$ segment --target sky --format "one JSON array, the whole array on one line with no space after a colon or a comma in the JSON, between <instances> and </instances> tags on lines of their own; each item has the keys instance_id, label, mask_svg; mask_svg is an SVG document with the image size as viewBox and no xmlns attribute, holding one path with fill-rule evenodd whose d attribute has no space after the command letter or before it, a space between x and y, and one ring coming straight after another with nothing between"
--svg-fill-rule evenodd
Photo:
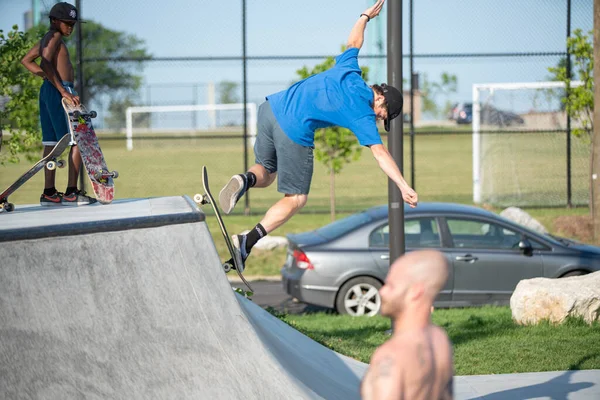
<instances>
[{"instance_id":1,"label":"sky","mask_svg":"<svg viewBox=\"0 0 600 400\"><path fill-rule=\"evenodd\" d=\"M493 53L516 52L559 52L565 50L566 22L566 0L414 0L414 54ZM242 54L241 0L172 0L168 2L157 0L82 0L81 14L84 19L91 19L111 29L128 32L144 40L150 54L159 57L214 56L238 56ZM247 0L247 52L248 56L336 55L358 17L374 1L370 0L305 0L301 2L281 0ZM459 91L447 98L453 101L469 101L473 83L538 81L548 79L547 67L557 63L558 57L510 58L415 58L415 71L436 81L442 72L457 74ZM143 71L145 90L141 90L141 102L179 104L204 101L207 83L227 80L240 81L242 77L241 61L202 62L198 61L178 62L166 61L147 64ZM314 65L318 60L261 60L248 62L249 101L259 101L266 95L284 88L296 78L295 71L303 65ZM14 24L23 25L23 13L31 7L32 0L0 0L0 29L7 31ZM384 13L368 24L362 55L378 55L377 40L386 41L387 14L384 6ZM572 0L572 28L592 29L592 0ZM385 61L359 58L360 63L371 68L370 83L385 81L387 75ZM404 0L403 44L405 55L409 49L409 0ZM42 8L47 10L54 4L54 0L39 0ZM409 65L405 59L403 76L408 77Z\"/></svg>"}]
</instances>

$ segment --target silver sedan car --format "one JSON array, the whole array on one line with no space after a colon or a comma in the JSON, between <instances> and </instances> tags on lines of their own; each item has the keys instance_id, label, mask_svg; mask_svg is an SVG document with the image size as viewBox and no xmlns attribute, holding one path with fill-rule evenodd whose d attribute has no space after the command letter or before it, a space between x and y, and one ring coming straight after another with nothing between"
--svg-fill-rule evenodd
<instances>
[{"instance_id":1,"label":"silver sedan car","mask_svg":"<svg viewBox=\"0 0 600 400\"><path fill-rule=\"evenodd\" d=\"M557 278L585 274L600 270L600 247L587 245L563 238L537 233L491 212L476 207L458 204L425 202L412 209L405 206L405 242L407 251L426 248L439 250L447 256L450 266L450 272L447 284L436 300L436 306L441 307L493 304L506 305L518 282L524 279L539 277ZM389 268L389 240L388 207L384 204L339 220L313 231L288 235L289 245L286 261L281 271L284 291L301 302L335 309L340 313L358 316L378 314L380 307L379 289L383 284Z\"/></svg>"}]
</instances>

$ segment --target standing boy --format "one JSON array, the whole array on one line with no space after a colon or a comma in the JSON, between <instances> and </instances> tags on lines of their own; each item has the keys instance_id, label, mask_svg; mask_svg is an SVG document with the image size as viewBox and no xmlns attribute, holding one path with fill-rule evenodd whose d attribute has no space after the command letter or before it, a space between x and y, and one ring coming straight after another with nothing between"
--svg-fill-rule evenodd
<instances>
[{"instance_id":1,"label":"standing boy","mask_svg":"<svg viewBox=\"0 0 600 400\"><path fill-rule=\"evenodd\" d=\"M61 103L62 97L75 104L79 104L79 99L74 90L74 70L70 60L68 50L62 38L71 35L78 18L77 9L69 3L63 2L54 5L49 13L50 23L50 28L39 43L30 50L21 61L24 66L34 74L44 78L39 97L40 119L42 130L42 143L44 147L43 156L48 155L53 148L64 135L69 133L68 121ZM67 188L64 194L57 191L55 187L55 170L45 169L45 182L44 191L40 197L40 205L45 206L68 205L83 205L95 203L96 199L89 197L82 191L77 189L77 182L82 162L78 147L75 143L71 148L69 155L69 171ZM41 62L39 66L34 61L41 56Z\"/></svg>"}]
</instances>

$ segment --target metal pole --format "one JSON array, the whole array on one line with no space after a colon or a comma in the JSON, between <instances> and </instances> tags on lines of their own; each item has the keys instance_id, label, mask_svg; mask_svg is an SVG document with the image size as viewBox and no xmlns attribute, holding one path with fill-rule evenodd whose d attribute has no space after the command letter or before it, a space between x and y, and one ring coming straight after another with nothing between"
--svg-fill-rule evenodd
<instances>
[{"instance_id":1,"label":"metal pole","mask_svg":"<svg viewBox=\"0 0 600 400\"><path fill-rule=\"evenodd\" d=\"M192 104L195 105L197 104L198 90L198 85L196 82L193 86L192 91L193 101L192 99ZM193 132L197 132L198 128L197 123L197 111L193 111L192 114L192 122Z\"/></svg>"},{"instance_id":2,"label":"metal pole","mask_svg":"<svg viewBox=\"0 0 600 400\"><path fill-rule=\"evenodd\" d=\"M85 105L85 93L84 91L85 87L83 79L83 39L82 24L78 22L77 27L76 47L77 51L77 92L80 98L81 103ZM83 165L80 165L79 174L79 189L85 191L85 173ZM81 5L82 1L80 0L76 0L76 6L78 14L78 18L81 19L82 11Z\"/></svg>"},{"instance_id":3,"label":"metal pole","mask_svg":"<svg viewBox=\"0 0 600 400\"><path fill-rule=\"evenodd\" d=\"M590 185L591 191L591 208L594 232L594 241L597 245L600 241L600 219L598 213L600 206L600 190L598 190L598 176L600 172L600 105L600 76L600 0L594 0L593 9L593 57L594 61L593 72L593 77L595 82L594 89L595 106L594 106L592 119L593 123L592 144L592 150L591 154L592 160L592 173Z\"/></svg>"},{"instance_id":4,"label":"metal pole","mask_svg":"<svg viewBox=\"0 0 600 400\"><path fill-rule=\"evenodd\" d=\"M243 90L243 101L244 105L243 120L243 140L244 162L244 171L248 171L248 147L247 143L248 139L247 100L247 64L246 41L247 37L246 16L246 0L242 0L242 49L243 71L243 80L242 84ZM246 192L245 197L245 215L249 215L250 211L250 205L249 192Z\"/></svg>"},{"instance_id":5,"label":"metal pole","mask_svg":"<svg viewBox=\"0 0 600 400\"><path fill-rule=\"evenodd\" d=\"M410 142L411 183L411 187L416 191L415 174L415 147L414 114L414 92L415 88L414 75L414 44L413 39L414 35L413 25L414 23L413 0L410 0L409 4L410 10L410 78Z\"/></svg>"},{"instance_id":6,"label":"metal pole","mask_svg":"<svg viewBox=\"0 0 600 400\"><path fill-rule=\"evenodd\" d=\"M567 207L572 208L572 184L571 161L571 118L568 112L567 115L567 144L566 142L567 150ZM571 0L567 0L567 40L570 36L571 32ZM567 56L566 69L567 75L571 80L571 56L568 44L567 45ZM570 86L567 81L566 90L567 99L570 94Z\"/></svg>"},{"instance_id":7,"label":"metal pole","mask_svg":"<svg viewBox=\"0 0 600 400\"><path fill-rule=\"evenodd\" d=\"M32 22L33 26L37 26L40 22L41 18L40 11L40 0L32 0Z\"/></svg>"},{"instance_id":8,"label":"metal pole","mask_svg":"<svg viewBox=\"0 0 600 400\"><path fill-rule=\"evenodd\" d=\"M387 55L388 83L402 91L402 0L389 0L388 5L387 36ZM404 221L404 205L400 190L392 180L388 179L389 225L390 251L390 265L405 252ZM403 173L403 113L391 121L390 131L388 135L388 147L392 156Z\"/></svg>"}]
</instances>

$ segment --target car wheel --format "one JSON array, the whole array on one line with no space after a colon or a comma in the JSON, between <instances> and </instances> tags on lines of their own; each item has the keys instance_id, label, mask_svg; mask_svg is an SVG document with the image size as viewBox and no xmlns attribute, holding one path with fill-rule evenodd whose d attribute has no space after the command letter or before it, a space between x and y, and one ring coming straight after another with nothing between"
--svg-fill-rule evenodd
<instances>
[{"instance_id":1,"label":"car wheel","mask_svg":"<svg viewBox=\"0 0 600 400\"><path fill-rule=\"evenodd\" d=\"M336 301L336 310L341 314L348 314L354 316L373 316L379 313L381 305L381 299L379 295L379 289L383 286L378 280L368 277L359 277L350 280L343 285L338 293Z\"/></svg>"},{"instance_id":2,"label":"car wheel","mask_svg":"<svg viewBox=\"0 0 600 400\"><path fill-rule=\"evenodd\" d=\"M588 272L579 270L574 270L576 271L571 271L563 275L561 278L571 277L576 276L580 276L588 274Z\"/></svg>"}]
</instances>

